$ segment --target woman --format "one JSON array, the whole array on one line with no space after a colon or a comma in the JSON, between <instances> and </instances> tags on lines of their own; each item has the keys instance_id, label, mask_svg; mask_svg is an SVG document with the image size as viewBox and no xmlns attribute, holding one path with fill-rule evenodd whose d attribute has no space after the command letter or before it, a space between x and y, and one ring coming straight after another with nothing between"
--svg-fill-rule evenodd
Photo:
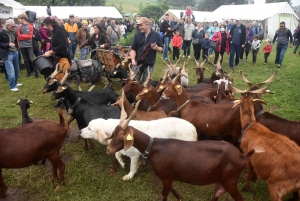
<instances>
[{"instance_id":1,"label":"woman","mask_svg":"<svg viewBox=\"0 0 300 201\"><path fill-rule=\"evenodd\" d=\"M208 33L210 37L208 38L212 40L212 36L213 37L215 33L219 31L218 22L216 21L214 21L213 26L212 26L207 30L207 34ZM213 52L213 48L209 48L209 56L211 57Z\"/></svg>"},{"instance_id":2,"label":"woman","mask_svg":"<svg viewBox=\"0 0 300 201\"><path fill-rule=\"evenodd\" d=\"M52 16L50 17L46 17L44 21L44 24L48 30L52 32L52 34L50 42L51 50L44 53L43 57L48 57L53 55L55 59L55 66L57 62L58 64L59 62L59 66L62 71L55 77L59 80L63 78L63 76L67 69L71 68L70 67L71 62L70 57L68 50L69 43L68 40L68 35L64 28L59 25L55 19L56 18Z\"/></svg>"},{"instance_id":3,"label":"woman","mask_svg":"<svg viewBox=\"0 0 300 201\"><path fill-rule=\"evenodd\" d=\"M81 49L89 45L92 50L99 49L99 48L108 50L111 46L111 42L108 37L106 31L104 31L99 23L93 25L94 30L94 34L87 40L80 45L79 48ZM95 58L96 54L96 51L92 51L91 55L91 59L97 59Z\"/></svg>"},{"instance_id":4,"label":"woman","mask_svg":"<svg viewBox=\"0 0 300 201\"><path fill-rule=\"evenodd\" d=\"M214 42L218 41L220 42L217 49L215 51L215 55L214 64L216 64L219 57L219 55L221 55L221 59L220 63L222 63L224 53L225 51L228 55L229 53L229 43L228 36L229 36L228 32L225 31L225 25L221 25L220 27L220 31L215 33L212 38L212 42L213 40Z\"/></svg>"},{"instance_id":5,"label":"woman","mask_svg":"<svg viewBox=\"0 0 300 201\"><path fill-rule=\"evenodd\" d=\"M203 28L202 29L202 25L201 23L197 23L197 27L196 28L192 33L192 42L194 50L194 56L195 60L199 61L201 53L201 44L203 40L205 37L205 32Z\"/></svg>"}]
</instances>

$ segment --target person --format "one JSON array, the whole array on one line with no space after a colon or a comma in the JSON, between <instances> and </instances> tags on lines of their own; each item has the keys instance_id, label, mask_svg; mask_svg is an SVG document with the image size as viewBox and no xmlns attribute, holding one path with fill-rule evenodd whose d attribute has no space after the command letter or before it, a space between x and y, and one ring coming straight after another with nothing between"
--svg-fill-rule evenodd
<instances>
[{"instance_id":1,"label":"person","mask_svg":"<svg viewBox=\"0 0 300 201\"><path fill-rule=\"evenodd\" d=\"M158 32L159 31L158 26L154 19L152 18L150 18L151 23L151 27L154 31Z\"/></svg>"},{"instance_id":2,"label":"person","mask_svg":"<svg viewBox=\"0 0 300 201\"><path fill-rule=\"evenodd\" d=\"M246 62L248 62L248 55L251 49L251 46L253 41L254 35L253 31L250 27L250 23L248 22L246 22L246 42L244 48L241 49L240 59L241 61L243 60L244 50L246 54Z\"/></svg>"},{"instance_id":3,"label":"person","mask_svg":"<svg viewBox=\"0 0 300 201\"><path fill-rule=\"evenodd\" d=\"M126 27L121 20L120 22L119 20L118 26L120 27L121 35L122 37L126 38L127 37L126 34Z\"/></svg>"},{"instance_id":4,"label":"person","mask_svg":"<svg viewBox=\"0 0 300 201\"><path fill-rule=\"evenodd\" d=\"M139 29L138 27L137 24L141 17L142 16L138 14L135 16L134 29L135 27L138 31Z\"/></svg>"},{"instance_id":5,"label":"person","mask_svg":"<svg viewBox=\"0 0 300 201\"><path fill-rule=\"evenodd\" d=\"M295 55L299 47L300 43L300 27L298 31L298 33L297 31L295 36L296 46L294 50L293 55ZM300 56L300 52L299 50L299 54ZM300 24L298 25L300 26Z\"/></svg>"},{"instance_id":6,"label":"person","mask_svg":"<svg viewBox=\"0 0 300 201\"><path fill-rule=\"evenodd\" d=\"M111 46L111 42L108 37L106 31L102 29L102 26L98 23L97 23L93 25L93 27L95 32L89 39L82 43L79 47L80 49L85 47L89 45L92 50L99 49L99 48L109 50ZM91 59L97 59L97 56L96 51L92 51L91 54Z\"/></svg>"},{"instance_id":7,"label":"person","mask_svg":"<svg viewBox=\"0 0 300 201\"><path fill-rule=\"evenodd\" d=\"M32 40L33 50L35 57L41 56L40 55L39 47L40 35L38 29L36 28L35 27L33 19L29 18L27 19L29 20L27 20L30 25L33 26L33 36Z\"/></svg>"},{"instance_id":8,"label":"person","mask_svg":"<svg viewBox=\"0 0 300 201\"><path fill-rule=\"evenodd\" d=\"M181 44L182 46L182 37L180 36L180 32L181 31L177 30L176 29L175 34L172 41L173 53L173 61L175 60L175 56L178 60L179 59Z\"/></svg>"},{"instance_id":9,"label":"person","mask_svg":"<svg viewBox=\"0 0 300 201\"><path fill-rule=\"evenodd\" d=\"M102 21L102 18L101 17L97 17L97 21L95 21L95 23L99 23L99 25ZM106 17L106 19L107 19L107 18Z\"/></svg>"},{"instance_id":10,"label":"person","mask_svg":"<svg viewBox=\"0 0 300 201\"><path fill-rule=\"evenodd\" d=\"M84 42L89 39L90 36L87 28L88 26L88 22L85 20L82 21L82 26L78 31L76 35L76 41L79 46ZM83 60L85 60L87 56L87 53L89 48L87 48L83 47L82 49L81 47L81 55L80 59Z\"/></svg>"},{"instance_id":11,"label":"person","mask_svg":"<svg viewBox=\"0 0 300 201\"><path fill-rule=\"evenodd\" d=\"M171 18L170 22L170 26L172 30L174 30L176 25L177 25L177 22L175 18L173 18L175 17Z\"/></svg>"},{"instance_id":12,"label":"person","mask_svg":"<svg viewBox=\"0 0 300 201\"><path fill-rule=\"evenodd\" d=\"M51 39L49 30L46 28L48 27L43 24L45 23L42 23L39 29L40 39L41 41L40 52L43 54L48 51L49 51L50 47L50 39Z\"/></svg>"},{"instance_id":13,"label":"person","mask_svg":"<svg viewBox=\"0 0 300 201\"><path fill-rule=\"evenodd\" d=\"M171 27L171 23L169 19L169 15L167 14L164 15L164 20L161 24L160 28L160 32L162 32L164 33L164 37L163 38L164 44L163 57L166 62L168 59L168 52L169 44L171 41L171 39L173 35L173 29Z\"/></svg>"},{"instance_id":14,"label":"person","mask_svg":"<svg viewBox=\"0 0 300 201\"><path fill-rule=\"evenodd\" d=\"M19 65L18 46L17 36L15 32L15 26L14 20L10 19L6 21L5 25L3 28L0 32L0 60L4 59L4 64L6 71L9 84L10 90L14 92L19 91L18 87L23 85L17 82L19 74Z\"/></svg>"},{"instance_id":15,"label":"person","mask_svg":"<svg viewBox=\"0 0 300 201\"><path fill-rule=\"evenodd\" d=\"M296 38L296 36L298 32L300 29L300 22L297 27L295 29L293 33L293 46L294 48L297 44L299 42L295 40Z\"/></svg>"},{"instance_id":16,"label":"person","mask_svg":"<svg viewBox=\"0 0 300 201\"><path fill-rule=\"evenodd\" d=\"M215 33L213 37L212 36L212 41L219 41L219 44L215 52L214 64L216 64L220 55L221 55L221 58L220 63L222 63L223 59L224 52L227 52L225 53L229 54L229 35L227 31L226 33L225 25L221 25L220 27L220 31Z\"/></svg>"},{"instance_id":17,"label":"person","mask_svg":"<svg viewBox=\"0 0 300 201\"><path fill-rule=\"evenodd\" d=\"M189 18L188 17L187 22L184 26L184 32L183 43L182 48L184 52L182 57L188 56L189 59L190 57L190 48L192 40L192 34L195 28L194 24L192 24L192 20L193 19Z\"/></svg>"},{"instance_id":18,"label":"person","mask_svg":"<svg viewBox=\"0 0 300 201\"><path fill-rule=\"evenodd\" d=\"M82 25L81 21L80 21L78 16L75 16L74 21L77 25L77 26L79 30L82 26Z\"/></svg>"},{"instance_id":19,"label":"person","mask_svg":"<svg viewBox=\"0 0 300 201\"><path fill-rule=\"evenodd\" d=\"M261 25L259 29L259 34L258 32L259 38L259 40L263 40L264 38L264 31L265 31L263 26Z\"/></svg>"},{"instance_id":20,"label":"person","mask_svg":"<svg viewBox=\"0 0 300 201\"><path fill-rule=\"evenodd\" d=\"M274 44L277 38L276 55L275 63L279 69L281 67L285 52L286 52L288 46L288 42L290 38L290 47L292 47L293 41L293 37L291 31L287 28L285 26L285 22L280 22L280 27L276 32L273 39L272 44Z\"/></svg>"},{"instance_id":21,"label":"person","mask_svg":"<svg viewBox=\"0 0 300 201\"><path fill-rule=\"evenodd\" d=\"M126 28L125 29L126 34L129 32L130 24L129 16L127 15L125 15L125 20L124 18L123 26L124 24Z\"/></svg>"},{"instance_id":22,"label":"person","mask_svg":"<svg viewBox=\"0 0 300 201\"><path fill-rule=\"evenodd\" d=\"M267 41L267 43L265 47L263 48L264 56L264 65L268 64L267 63L267 60L272 50L272 48L271 41Z\"/></svg>"},{"instance_id":23,"label":"person","mask_svg":"<svg viewBox=\"0 0 300 201\"><path fill-rule=\"evenodd\" d=\"M259 39L259 36L257 35L255 36L254 37L252 44L252 52L253 64L256 64L257 57L257 53L258 53L260 48L261 42Z\"/></svg>"},{"instance_id":24,"label":"person","mask_svg":"<svg viewBox=\"0 0 300 201\"><path fill-rule=\"evenodd\" d=\"M77 45L76 40L76 34L78 31L78 27L76 23L74 21L74 15L72 14L69 15L69 20L68 22L64 24L64 27L67 33L68 33L68 37L70 41L69 44L68 50L70 57L71 60L75 59L74 58Z\"/></svg>"},{"instance_id":25,"label":"person","mask_svg":"<svg viewBox=\"0 0 300 201\"><path fill-rule=\"evenodd\" d=\"M213 26L210 27L207 31L208 35L209 33L209 38L212 39L213 35L217 32L219 31L218 22L216 21L214 21ZM212 57L213 49L214 48L209 48L209 53L208 53L210 57Z\"/></svg>"},{"instance_id":26,"label":"person","mask_svg":"<svg viewBox=\"0 0 300 201\"><path fill-rule=\"evenodd\" d=\"M209 51L211 41L209 37L210 37L208 33L207 34L206 32L205 37L201 44L201 47L203 51L202 50L202 54L203 62L208 56L208 49Z\"/></svg>"},{"instance_id":27,"label":"person","mask_svg":"<svg viewBox=\"0 0 300 201\"><path fill-rule=\"evenodd\" d=\"M35 78L38 79L39 79L38 71L36 67L33 64L34 57L32 40L33 36L33 26L29 24L26 20L27 20L27 16L25 14L21 14L18 16L18 20L20 24L18 27L17 31L18 39L20 46L21 52L23 57L27 72L27 77L30 77L34 71L35 74Z\"/></svg>"},{"instance_id":28,"label":"person","mask_svg":"<svg viewBox=\"0 0 300 201\"><path fill-rule=\"evenodd\" d=\"M258 29L258 27L256 21L253 21L252 24L251 28L255 37L257 35L259 34Z\"/></svg>"},{"instance_id":29,"label":"person","mask_svg":"<svg viewBox=\"0 0 300 201\"><path fill-rule=\"evenodd\" d=\"M175 30L179 30L180 36L183 37L184 35L184 23L183 19L180 19L178 23L176 24L175 29Z\"/></svg>"},{"instance_id":30,"label":"person","mask_svg":"<svg viewBox=\"0 0 300 201\"><path fill-rule=\"evenodd\" d=\"M131 33L134 29L134 25L135 25L133 20L131 18L130 23L130 25L128 31L127 29L128 33Z\"/></svg>"},{"instance_id":31,"label":"person","mask_svg":"<svg viewBox=\"0 0 300 201\"><path fill-rule=\"evenodd\" d=\"M6 25L6 20L2 19L1 20L1 24L0 30L1 32L2 28L3 30Z\"/></svg>"},{"instance_id":32,"label":"person","mask_svg":"<svg viewBox=\"0 0 300 201\"><path fill-rule=\"evenodd\" d=\"M239 63L241 49L245 47L246 37L246 27L241 22L241 20L237 19L236 21L236 25L235 23L230 30L230 32L229 37L231 41L230 44L230 52L229 67L232 68L233 68L234 56L236 53L235 63L236 67Z\"/></svg>"},{"instance_id":33,"label":"person","mask_svg":"<svg viewBox=\"0 0 300 201\"><path fill-rule=\"evenodd\" d=\"M88 28L90 31L90 29L93 25L93 19L89 18L88 21Z\"/></svg>"},{"instance_id":34,"label":"person","mask_svg":"<svg viewBox=\"0 0 300 201\"><path fill-rule=\"evenodd\" d=\"M111 19L110 24L110 25L107 29L107 33L108 37L110 40L113 46L115 46L120 40L122 35L120 27L116 24L116 20L115 19Z\"/></svg>"},{"instance_id":35,"label":"person","mask_svg":"<svg viewBox=\"0 0 300 201\"><path fill-rule=\"evenodd\" d=\"M201 23L199 22L198 21L196 29L192 32L192 40L194 52L194 59L198 61L199 61L201 53L201 45L205 37L205 32L203 28Z\"/></svg>"},{"instance_id":36,"label":"person","mask_svg":"<svg viewBox=\"0 0 300 201\"><path fill-rule=\"evenodd\" d=\"M107 17L103 17L103 19L100 23L101 26L104 31L108 30L107 29L110 25L109 21L108 23L108 18Z\"/></svg>"},{"instance_id":37,"label":"person","mask_svg":"<svg viewBox=\"0 0 300 201\"><path fill-rule=\"evenodd\" d=\"M141 65L140 70L139 68L140 73L136 76L136 79L141 82L141 76L142 78L142 82L146 81L148 74L147 67L149 66L150 73L152 73L154 69L154 64L156 60L156 52L162 52L163 50L163 46L162 41L159 34L150 28L150 23L151 23L149 19L145 17L142 17L137 24L139 28L140 31L136 32L131 46L131 50L130 52L132 65L134 66L132 70L136 73L138 69L138 66Z\"/></svg>"},{"instance_id":38,"label":"person","mask_svg":"<svg viewBox=\"0 0 300 201\"><path fill-rule=\"evenodd\" d=\"M234 24L233 21L233 19L230 19L227 26L227 32L230 32L231 29Z\"/></svg>"}]
</instances>

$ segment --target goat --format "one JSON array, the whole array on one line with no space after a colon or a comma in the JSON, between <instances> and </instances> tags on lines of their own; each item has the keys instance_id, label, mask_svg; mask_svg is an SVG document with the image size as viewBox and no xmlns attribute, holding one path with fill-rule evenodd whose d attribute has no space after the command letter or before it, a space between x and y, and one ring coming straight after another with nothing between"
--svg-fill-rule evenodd
<instances>
[{"instance_id":1,"label":"goat","mask_svg":"<svg viewBox=\"0 0 300 201\"><path fill-rule=\"evenodd\" d=\"M162 119L149 121L131 121L129 124L145 132L152 137L171 138L179 139L189 141L197 141L197 134L194 126L188 122L184 120L177 118L166 118ZM118 124L119 120L113 119L108 119L106 120L101 118L91 121L87 128L81 130L81 136L85 138L90 138L94 139L98 141L102 144L109 144L108 138L112 137L114 129ZM138 159L141 154L138 150L132 147L132 148L124 150L119 149L117 153L116 152L116 157L124 169L125 164L121 157L122 154L131 157L130 173L123 177L123 180L128 180L132 178L137 171L138 167L137 165ZM127 116L122 107L121 118ZM141 101L138 101L135 107L136 109Z\"/></svg>"},{"instance_id":2,"label":"goat","mask_svg":"<svg viewBox=\"0 0 300 201\"><path fill-rule=\"evenodd\" d=\"M107 154L113 154L120 150L128 151L134 147L140 152L143 153L142 158L144 162L148 159L154 172L161 180L163 185L162 200L166 201L170 191L175 195L178 200L183 200L182 194L172 187L172 181L178 181L198 185L216 184L216 192L212 200L214 201L227 191L237 201L245 201L238 191L237 186L238 180L247 160L256 152L263 152L263 149L255 148L246 155L241 154L239 150L232 145L226 142L207 141L205 142L191 142L174 139L161 139L156 136L151 135L149 131L143 131L131 124L131 119L134 118L136 109L127 120L120 118L120 123L113 132L112 139L107 148ZM160 134L165 134L166 131L162 129Z\"/></svg>"},{"instance_id":3,"label":"goat","mask_svg":"<svg viewBox=\"0 0 300 201\"><path fill-rule=\"evenodd\" d=\"M32 165L45 158L49 159L52 163L52 174L51 183L57 178L57 169L59 169L60 175L58 181L57 190L63 184L64 180L65 164L61 161L59 156L60 150L63 144L68 131L68 124L66 123L62 114L62 110L59 110L58 115L59 115L60 123L58 124L54 122L46 120L23 125L19 127L6 129L0 129L0 184L1 192L0 196L5 196L7 191L7 187L4 183L2 177L2 168L23 168Z\"/></svg>"},{"instance_id":4,"label":"goat","mask_svg":"<svg viewBox=\"0 0 300 201\"><path fill-rule=\"evenodd\" d=\"M299 196L297 192L300 192L300 179L299 175L300 163L300 149L295 142L285 136L277 134L255 120L253 101L254 102L258 101L264 103L259 99L253 99L250 94L254 94L258 93L262 95L270 85L266 86L268 87L256 90L240 90L234 87L230 86L233 92L242 94L241 100L236 100L234 106L240 105L240 111L241 123L243 130L240 137L241 143L241 148L244 153L250 150L254 147L258 145L266 150L264 153L253 156L247 163L247 182L245 188L247 191L250 187L250 180L254 169L259 178L267 181L271 200L281 201L284 195L290 192L295 192L293 198L297 200Z\"/></svg>"},{"instance_id":5,"label":"goat","mask_svg":"<svg viewBox=\"0 0 300 201\"><path fill-rule=\"evenodd\" d=\"M26 95L24 99L22 98L19 99L17 103L17 105L19 105L21 109L22 115L22 125L29 124L33 122L33 121L29 116L27 111L30 107L30 104L34 103L33 102L28 100Z\"/></svg>"},{"instance_id":6,"label":"goat","mask_svg":"<svg viewBox=\"0 0 300 201\"><path fill-rule=\"evenodd\" d=\"M231 91L228 85L232 83L227 79L224 77L221 78L221 79L214 81L214 84L217 84L218 87L217 91L217 95L215 97L215 101L217 104L222 103L231 103L234 98Z\"/></svg>"}]
</instances>

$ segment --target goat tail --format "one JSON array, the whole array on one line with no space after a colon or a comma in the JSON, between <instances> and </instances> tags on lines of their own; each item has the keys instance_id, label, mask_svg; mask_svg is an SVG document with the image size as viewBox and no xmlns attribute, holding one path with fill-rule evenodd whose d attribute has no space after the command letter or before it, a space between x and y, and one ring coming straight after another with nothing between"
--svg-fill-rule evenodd
<instances>
[{"instance_id":1,"label":"goat tail","mask_svg":"<svg viewBox=\"0 0 300 201\"><path fill-rule=\"evenodd\" d=\"M256 146L258 147L256 147L250 151L245 155L244 154L244 158L246 161L255 153L260 153L265 152L265 149L262 147Z\"/></svg>"},{"instance_id":2,"label":"goat tail","mask_svg":"<svg viewBox=\"0 0 300 201\"><path fill-rule=\"evenodd\" d=\"M63 114L63 110L61 109L59 109L58 112L59 117L60 121L60 125L63 127L68 131L69 127L69 124L67 124L64 118Z\"/></svg>"}]
</instances>

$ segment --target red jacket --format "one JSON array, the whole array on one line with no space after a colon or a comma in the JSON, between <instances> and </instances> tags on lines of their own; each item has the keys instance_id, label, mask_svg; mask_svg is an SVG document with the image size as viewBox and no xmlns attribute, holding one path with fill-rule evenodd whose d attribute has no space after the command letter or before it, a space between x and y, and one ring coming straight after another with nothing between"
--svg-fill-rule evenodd
<instances>
[{"instance_id":1,"label":"red jacket","mask_svg":"<svg viewBox=\"0 0 300 201\"><path fill-rule=\"evenodd\" d=\"M29 29L29 33L27 34L21 34L20 31L22 25L20 24L18 27L17 31L18 39L19 41L26 40L31 40L33 36L33 26L28 23L27 24L27 25Z\"/></svg>"},{"instance_id":2,"label":"red jacket","mask_svg":"<svg viewBox=\"0 0 300 201\"><path fill-rule=\"evenodd\" d=\"M220 52L221 50L222 39L221 32L219 32L221 31L217 32L213 35L212 40L213 41L218 41L220 42L217 50L215 51ZM226 43L225 52L228 53L229 53L229 44L228 37L229 35L226 31L226 40L227 38Z\"/></svg>"},{"instance_id":3,"label":"red jacket","mask_svg":"<svg viewBox=\"0 0 300 201\"><path fill-rule=\"evenodd\" d=\"M263 52L266 53L270 53L272 50L272 45L267 45L263 48Z\"/></svg>"},{"instance_id":4,"label":"red jacket","mask_svg":"<svg viewBox=\"0 0 300 201\"><path fill-rule=\"evenodd\" d=\"M182 44L182 37L181 36L177 36L175 35L172 40L172 46L175 47L180 48Z\"/></svg>"}]
</instances>

